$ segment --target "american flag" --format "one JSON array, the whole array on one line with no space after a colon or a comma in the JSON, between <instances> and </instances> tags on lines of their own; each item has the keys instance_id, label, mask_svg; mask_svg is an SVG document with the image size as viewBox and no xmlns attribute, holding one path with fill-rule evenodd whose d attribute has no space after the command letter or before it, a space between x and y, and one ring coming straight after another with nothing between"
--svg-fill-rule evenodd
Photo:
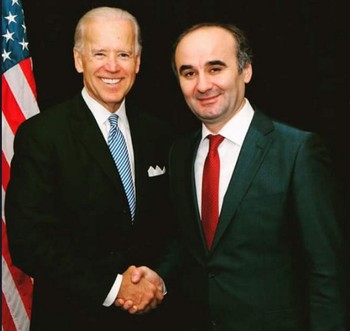
<instances>
[{"instance_id":1,"label":"american flag","mask_svg":"<svg viewBox=\"0 0 350 331\"><path fill-rule=\"evenodd\" d=\"M29 117L39 112L36 96L36 89L29 49L23 10L21 0L2 0L2 331L24 331L29 330L31 311L33 280L13 265L11 259L7 244L6 221L4 215L4 199L8 182L10 177L10 164L13 153L13 144L14 136L19 125Z\"/></svg>"}]
</instances>

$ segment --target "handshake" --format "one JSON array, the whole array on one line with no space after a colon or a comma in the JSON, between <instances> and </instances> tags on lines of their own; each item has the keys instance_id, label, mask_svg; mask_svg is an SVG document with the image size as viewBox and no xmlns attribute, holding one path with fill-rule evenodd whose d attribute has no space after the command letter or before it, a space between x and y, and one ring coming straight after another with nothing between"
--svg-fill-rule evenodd
<instances>
[{"instance_id":1,"label":"handshake","mask_svg":"<svg viewBox=\"0 0 350 331\"><path fill-rule=\"evenodd\" d=\"M120 307L132 314L138 314L145 313L157 307L162 301L165 294L165 288L163 280L157 273L145 266L140 267L130 266L123 274L123 279L116 299L114 303L117 307Z\"/></svg>"}]
</instances>

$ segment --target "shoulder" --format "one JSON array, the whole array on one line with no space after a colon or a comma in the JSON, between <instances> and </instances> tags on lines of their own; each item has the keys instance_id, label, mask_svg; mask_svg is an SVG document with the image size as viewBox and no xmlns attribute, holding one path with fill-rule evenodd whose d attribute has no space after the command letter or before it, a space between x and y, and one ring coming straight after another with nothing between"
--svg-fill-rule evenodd
<instances>
[{"instance_id":1,"label":"shoulder","mask_svg":"<svg viewBox=\"0 0 350 331\"><path fill-rule=\"evenodd\" d=\"M297 127L285 122L269 116L260 110L256 110L251 126L253 131L258 131L260 136L268 139L271 143L271 148L276 151L281 151L281 155L288 155L292 157L296 155L302 156L303 155L322 155L328 157L330 153L329 147L325 138L319 133Z\"/></svg>"},{"instance_id":2,"label":"shoulder","mask_svg":"<svg viewBox=\"0 0 350 331\"><path fill-rule=\"evenodd\" d=\"M77 95L71 98L66 99L45 109L40 109L40 113L27 119L25 122L29 123L37 121L42 121L57 120L57 118L67 116L67 114L71 113L75 111L75 109L83 107L85 104L81 96L82 95Z\"/></svg>"},{"instance_id":3,"label":"shoulder","mask_svg":"<svg viewBox=\"0 0 350 331\"><path fill-rule=\"evenodd\" d=\"M253 120L251 124L251 127L256 130L259 130L262 134L266 135L270 134L275 137L281 141L290 142L301 141L317 135L315 132L309 131L292 125L286 122L268 115L263 111L259 109L255 109Z\"/></svg>"},{"instance_id":4,"label":"shoulder","mask_svg":"<svg viewBox=\"0 0 350 331\"><path fill-rule=\"evenodd\" d=\"M56 131L59 127L61 131L66 125L66 123L70 121L71 115L77 111L77 109L81 109L84 105L83 99L79 95L70 99L62 101L61 103L52 106L46 109L42 110L37 114L29 118L22 122L17 131L15 136L29 135L34 136L43 135L47 136Z\"/></svg>"},{"instance_id":5,"label":"shoulder","mask_svg":"<svg viewBox=\"0 0 350 331\"><path fill-rule=\"evenodd\" d=\"M140 107L134 103L129 102L126 106L126 110L129 123L132 134L141 137L145 137L145 139L150 140L155 139L159 140L163 139L168 140L173 140L175 131L173 126L170 121L168 121L164 118L159 116L155 111L151 112L149 109Z\"/></svg>"}]
</instances>

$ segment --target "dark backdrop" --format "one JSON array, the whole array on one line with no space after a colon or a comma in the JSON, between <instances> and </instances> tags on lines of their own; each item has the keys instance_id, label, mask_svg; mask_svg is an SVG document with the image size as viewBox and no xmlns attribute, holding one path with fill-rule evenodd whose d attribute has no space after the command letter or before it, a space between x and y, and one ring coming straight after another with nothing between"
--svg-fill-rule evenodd
<instances>
[{"instance_id":1,"label":"dark backdrop","mask_svg":"<svg viewBox=\"0 0 350 331\"><path fill-rule=\"evenodd\" d=\"M128 10L138 18L142 30L143 50L141 69L132 93L137 95L140 101L157 114L172 122L181 133L194 128L198 123L185 105L176 81L170 68L170 56L172 43L181 31L189 25L202 21L218 21L232 22L246 30L253 47L255 55L253 66L253 80L248 86L247 96L255 104L262 108L267 114L301 128L318 132L326 138L334 157L336 168L342 180L348 199L349 193L349 151L347 134L349 130L347 123L350 108L349 97L349 29L348 12L341 0L324 1L318 0L249 0L242 1L226 0L122 0L118 1L86 0L67 1L57 0L23 0L30 49L33 60L39 103L41 110L79 91L82 87L81 78L74 70L72 51L74 27L79 17L87 10L95 6L106 5L118 6Z\"/></svg>"}]
</instances>

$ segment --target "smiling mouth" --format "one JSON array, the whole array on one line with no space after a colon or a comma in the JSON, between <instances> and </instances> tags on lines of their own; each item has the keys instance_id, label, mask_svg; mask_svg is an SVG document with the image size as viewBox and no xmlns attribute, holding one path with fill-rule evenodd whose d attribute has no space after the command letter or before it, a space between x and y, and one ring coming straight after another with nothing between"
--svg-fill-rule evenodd
<instances>
[{"instance_id":1,"label":"smiling mouth","mask_svg":"<svg viewBox=\"0 0 350 331\"><path fill-rule=\"evenodd\" d=\"M107 84L110 85L114 85L119 83L120 81L120 79L112 79L102 78L102 81Z\"/></svg>"},{"instance_id":2,"label":"smiling mouth","mask_svg":"<svg viewBox=\"0 0 350 331\"><path fill-rule=\"evenodd\" d=\"M205 97L199 98L197 98L197 101L203 105L215 103L217 99L217 95L213 96L207 97L203 98Z\"/></svg>"}]
</instances>

